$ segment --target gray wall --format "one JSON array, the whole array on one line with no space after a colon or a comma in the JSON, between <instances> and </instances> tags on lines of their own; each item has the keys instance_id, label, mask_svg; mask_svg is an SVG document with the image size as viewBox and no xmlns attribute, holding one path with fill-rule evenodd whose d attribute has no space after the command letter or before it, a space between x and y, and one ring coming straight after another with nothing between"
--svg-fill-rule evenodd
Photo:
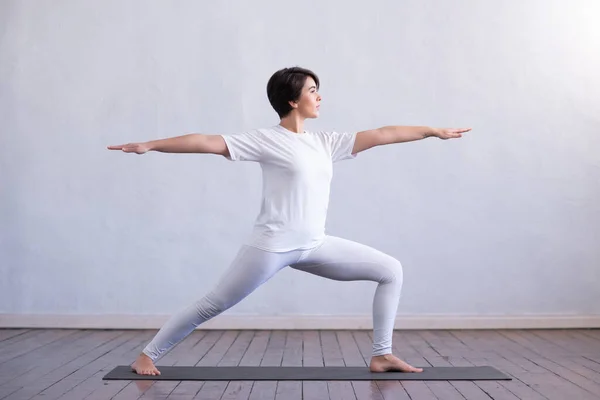
<instances>
[{"instance_id":1,"label":"gray wall","mask_svg":"<svg viewBox=\"0 0 600 400\"><path fill-rule=\"evenodd\" d=\"M460 140L444 141L434 139L377 148L336 165L327 233L369 244L398 258L405 267L405 285L399 315L600 315L600 200L600 73L600 30L594 17L600 10L596 1L369 1L244 2L154 1L4 1L0 2L0 266L0 314L170 314L203 295L216 283L249 233L260 205L261 171L257 164L230 162L218 156L159 154L140 156L105 150L107 145L194 133L232 133L279 122L266 100L265 85L272 72L284 66L301 65L315 70L322 77L322 117L307 124L308 129L359 130L392 124L474 128ZM291 315L369 315L375 285L367 282L340 283L285 270L226 314Z\"/></svg>"}]
</instances>

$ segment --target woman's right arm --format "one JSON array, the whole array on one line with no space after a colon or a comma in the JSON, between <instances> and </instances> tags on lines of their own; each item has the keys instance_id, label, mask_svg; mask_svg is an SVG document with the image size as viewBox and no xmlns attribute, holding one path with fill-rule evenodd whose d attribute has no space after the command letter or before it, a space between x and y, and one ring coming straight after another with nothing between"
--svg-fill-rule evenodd
<instances>
[{"instance_id":1,"label":"woman's right arm","mask_svg":"<svg viewBox=\"0 0 600 400\"><path fill-rule=\"evenodd\" d=\"M108 150L120 150L129 153L133 152L137 154L143 154L149 151L154 151L168 153L207 153L225 156L229 156L229 152L224 139L221 135L191 134L187 135L139 143L132 143L121 145L108 146Z\"/></svg>"}]
</instances>

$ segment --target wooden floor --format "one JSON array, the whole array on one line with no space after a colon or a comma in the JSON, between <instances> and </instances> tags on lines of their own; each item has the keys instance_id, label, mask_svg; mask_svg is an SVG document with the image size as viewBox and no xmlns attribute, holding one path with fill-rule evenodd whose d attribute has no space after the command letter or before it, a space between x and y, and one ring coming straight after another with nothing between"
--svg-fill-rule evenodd
<instances>
[{"instance_id":1,"label":"wooden floor","mask_svg":"<svg viewBox=\"0 0 600 400\"><path fill-rule=\"evenodd\" d=\"M490 365L512 376L513 381L306 381L261 381L203 382L103 381L102 377L116 365L129 365L156 331L74 330L32 330L0 329L0 399L20 400L31 399L170 399L174 400L195 399L386 399L474 399L546 399L569 400L600 399L600 330L510 330L396 331L394 335L394 354L417 366L457 366ZM371 331L195 331L159 361L157 365L237 366L367 366L370 359Z\"/></svg>"}]
</instances>

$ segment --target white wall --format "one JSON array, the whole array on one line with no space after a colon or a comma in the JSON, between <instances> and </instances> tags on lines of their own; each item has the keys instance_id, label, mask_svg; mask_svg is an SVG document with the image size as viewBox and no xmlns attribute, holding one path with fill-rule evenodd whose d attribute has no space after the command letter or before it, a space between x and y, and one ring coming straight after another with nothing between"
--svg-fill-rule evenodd
<instances>
[{"instance_id":1,"label":"white wall","mask_svg":"<svg viewBox=\"0 0 600 400\"><path fill-rule=\"evenodd\" d=\"M392 124L474 128L461 140L445 141L434 139L377 148L336 166L327 232L371 245L398 258L405 267L405 287L398 314L408 316L600 316L600 111L600 29L595 18L600 11L596 1L413 1L381 0L366 2L327 1L283 2L278 1L170 2L148 1L4 1L0 2L0 315L0 326L19 316L169 315L201 296L218 280L248 234L259 208L261 181L258 164L232 163L218 156L161 154L135 155L106 151L106 145L194 133L232 133L279 122L266 99L266 82L275 69L298 64L315 70L322 79L322 118L309 122L308 129L358 130ZM370 315L374 283L339 283L285 270L225 314L231 316Z\"/></svg>"}]
</instances>

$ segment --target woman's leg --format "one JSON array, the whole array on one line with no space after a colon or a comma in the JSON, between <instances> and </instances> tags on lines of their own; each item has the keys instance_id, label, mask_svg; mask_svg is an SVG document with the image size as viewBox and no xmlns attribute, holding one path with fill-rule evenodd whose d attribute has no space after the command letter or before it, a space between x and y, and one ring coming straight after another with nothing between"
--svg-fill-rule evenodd
<instances>
[{"instance_id":1,"label":"woman's leg","mask_svg":"<svg viewBox=\"0 0 600 400\"><path fill-rule=\"evenodd\" d=\"M274 253L247 246L243 246L230 266L214 289L206 295L194 303L172 316L161 328L132 366L138 373L153 375L158 372L154 366L154 362L191 333L196 327L223 312L236 304L282 269L298 258L299 252Z\"/></svg>"},{"instance_id":2,"label":"woman's leg","mask_svg":"<svg viewBox=\"0 0 600 400\"><path fill-rule=\"evenodd\" d=\"M322 245L312 250L306 251L299 262L290 265L292 268L338 281L349 281L366 280L378 283L373 300L373 347L372 352L373 358L371 366L373 370L385 369L418 370L399 360L392 362L392 338L395 320L403 282L402 264L394 258L382 252L365 245L337 237L327 236Z\"/></svg>"}]
</instances>

